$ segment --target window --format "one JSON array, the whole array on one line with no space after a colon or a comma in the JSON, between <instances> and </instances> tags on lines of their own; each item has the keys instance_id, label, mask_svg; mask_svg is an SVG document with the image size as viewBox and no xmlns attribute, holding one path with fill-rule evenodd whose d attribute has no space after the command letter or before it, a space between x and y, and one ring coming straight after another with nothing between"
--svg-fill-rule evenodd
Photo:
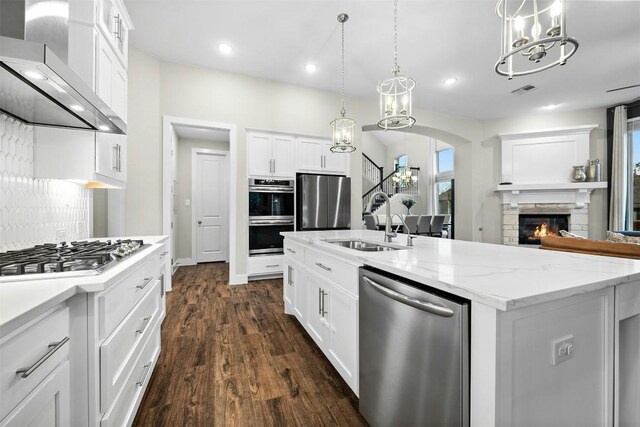
<instances>
[{"instance_id":1,"label":"window","mask_svg":"<svg viewBox=\"0 0 640 427\"><path fill-rule=\"evenodd\" d=\"M435 209L437 214L452 214L452 192L452 181L454 177L454 149L452 148L441 150L436 152L436 168L435 191L436 205Z\"/></svg>"},{"instance_id":2,"label":"window","mask_svg":"<svg viewBox=\"0 0 640 427\"><path fill-rule=\"evenodd\" d=\"M400 167L409 166L408 159L408 155L402 155L395 159L394 158L394 162L395 170L397 171Z\"/></svg>"}]
</instances>

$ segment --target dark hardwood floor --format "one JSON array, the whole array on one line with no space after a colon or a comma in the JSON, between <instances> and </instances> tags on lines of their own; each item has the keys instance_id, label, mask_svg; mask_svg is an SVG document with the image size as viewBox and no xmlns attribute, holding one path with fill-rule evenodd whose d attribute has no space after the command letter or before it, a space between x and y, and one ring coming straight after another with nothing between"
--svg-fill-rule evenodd
<instances>
[{"instance_id":1,"label":"dark hardwood floor","mask_svg":"<svg viewBox=\"0 0 640 427\"><path fill-rule=\"evenodd\" d=\"M283 314L282 280L266 280L238 286L228 286L228 265L222 262L179 268L173 277L173 290L166 295L167 314L162 327L162 351L135 421L134 426L342 426L367 426L357 409L357 399L294 317Z\"/></svg>"}]
</instances>

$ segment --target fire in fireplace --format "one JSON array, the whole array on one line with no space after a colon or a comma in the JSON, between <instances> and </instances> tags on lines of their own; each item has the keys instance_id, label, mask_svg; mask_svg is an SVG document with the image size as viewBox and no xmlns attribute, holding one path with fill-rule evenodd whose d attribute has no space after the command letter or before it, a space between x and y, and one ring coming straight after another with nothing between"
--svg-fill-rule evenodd
<instances>
[{"instance_id":1,"label":"fire in fireplace","mask_svg":"<svg viewBox=\"0 0 640 427\"><path fill-rule=\"evenodd\" d=\"M539 245L541 237L548 236L554 236L559 235L559 230L568 230L569 224L569 215L553 214L519 214L519 244Z\"/></svg>"}]
</instances>

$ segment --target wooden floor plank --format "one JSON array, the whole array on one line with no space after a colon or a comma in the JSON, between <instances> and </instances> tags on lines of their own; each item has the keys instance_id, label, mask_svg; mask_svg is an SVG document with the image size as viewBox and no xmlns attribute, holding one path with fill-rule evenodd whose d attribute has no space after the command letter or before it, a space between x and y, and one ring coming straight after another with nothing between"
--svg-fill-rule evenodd
<instances>
[{"instance_id":1,"label":"wooden floor plank","mask_svg":"<svg viewBox=\"0 0 640 427\"><path fill-rule=\"evenodd\" d=\"M174 288L166 296L167 314L162 327L162 351L133 426L367 426L357 410L357 399L296 319L283 313L282 280L263 280L239 286L228 285L228 264L210 263L179 268L172 278Z\"/></svg>"}]
</instances>

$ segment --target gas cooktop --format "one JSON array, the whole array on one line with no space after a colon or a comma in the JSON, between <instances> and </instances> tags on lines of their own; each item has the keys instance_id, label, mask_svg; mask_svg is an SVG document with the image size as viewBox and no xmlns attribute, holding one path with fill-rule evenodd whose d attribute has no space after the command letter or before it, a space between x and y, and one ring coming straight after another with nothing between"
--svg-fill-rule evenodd
<instances>
[{"instance_id":1,"label":"gas cooktop","mask_svg":"<svg viewBox=\"0 0 640 427\"><path fill-rule=\"evenodd\" d=\"M66 242L37 245L30 248L12 251L0 252L0 277L6 279L10 278L14 279L55 277L100 274L131 254L147 246L142 240L127 240L99 240Z\"/></svg>"}]
</instances>

